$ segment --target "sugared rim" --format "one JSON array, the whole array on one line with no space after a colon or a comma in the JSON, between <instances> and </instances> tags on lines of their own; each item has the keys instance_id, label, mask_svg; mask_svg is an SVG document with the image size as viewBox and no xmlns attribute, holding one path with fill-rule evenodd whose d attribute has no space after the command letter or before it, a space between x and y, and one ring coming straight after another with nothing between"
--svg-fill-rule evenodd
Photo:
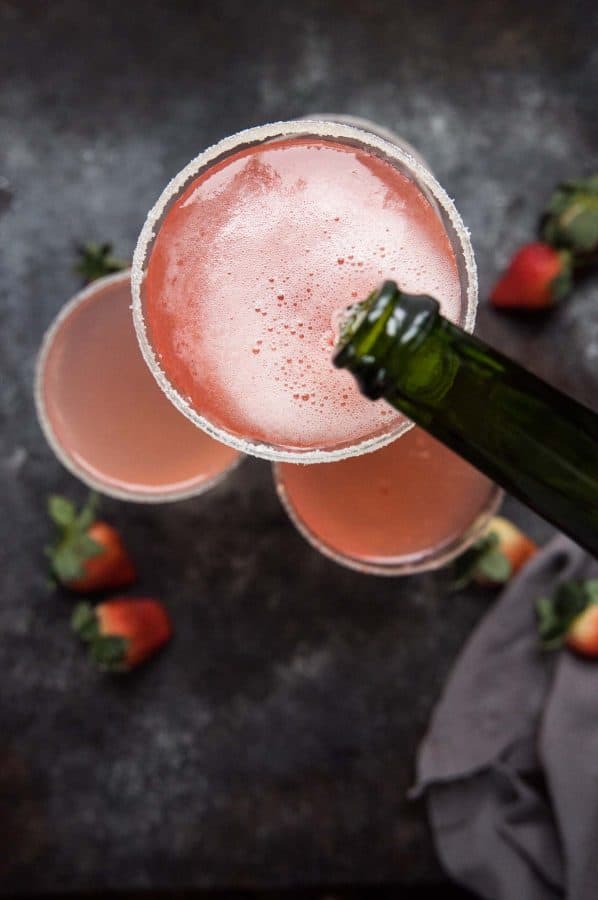
<instances>
[{"instance_id":1,"label":"sugared rim","mask_svg":"<svg viewBox=\"0 0 598 900\"><path fill-rule=\"evenodd\" d=\"M451 542L441 545L437 550L427 553L410 554L400 559L394 559L388 563L364 561L343 553L320 539L299 516L289 497L279 465L274 462L272 469L275 488L280 501L292 524L305 540L317 551L338 564L364 574L371 574L381 576L407 576L443 568L471 546L481 535L491 519L497 512L504 498L504 491L498 486L492 483L487 501L471 524L463 533Z\"/></svg>"},{"instance_id":2,"label":"sugared rim","mask_svg":"<svg viewBox=\"0 0 598 900\"><path fill-rule=\"evenodd\" d=\"M142 354L149 368L162 390L179 411L213 438L246 454L273 461L299 462L304 464L336 461L374 451L390 443L413 426L407 419L391 431L360 442L331 449L286 449L256 441L246 440L216 425L196 411L170 382L156 357L147 334L142 303L142 285L152 242L159 229L159 224L169 205L198 173L203 168L223 157L247 146L290 136L307 134L324 138L358 141L364 146L378 151L407 168L418 184L430 192L450 223L462 252L463 272L466 279L466 306L461 327L473 331L477 305L477 272L469 234L453 202L432 174L414 157L397 145L361 128L333 121L303 119L292 121L283 121L247 129L221 140L195 157L169 182L148 214L134 252L131 274L133 319Z\"/></svg>"},{"instance_id":3,"label":"sugared rim","mask_svg":"<svg viewBox=\"0 0 598 900\"><path fill-rule=\"evenodd\" d=\"M115 499L139 503L154 504L178 501L198 496L214 487L239 465L243 457L239 456L223 470L210 478L191 479L178 488L170 487L163 490L159 488L147 488L142 490L120 488L95 476L76 461L64 448L52 426L46 406L44 391L44 374L47 361L55 339L62 325L78 307L92 297L100 288L131 280L131 269L97 279L76 294L64 305L45 332L36 361L34 379L34 401L39 424L47 442L60 463L74 476L93 490Z\"/></svg>"}]
</instances>

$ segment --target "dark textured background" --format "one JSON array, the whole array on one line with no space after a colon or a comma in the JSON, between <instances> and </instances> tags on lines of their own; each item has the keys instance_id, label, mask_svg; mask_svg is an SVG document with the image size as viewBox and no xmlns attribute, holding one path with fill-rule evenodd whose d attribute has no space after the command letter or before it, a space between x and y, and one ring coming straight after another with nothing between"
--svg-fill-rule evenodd
<instances>
[{"instance_id":1,"label":"dark textured background","mask_svg":"<svg viewBox=\"0 0 598 900\"><path fill-rule=\"evenodd\" d=\"M597 167L598 24L595 3L498 2L234 2L95 2L0 0L0 369L2 379L0 597L0 886L3 891L73 888L286 885L439 881L422 805L406 801L417 743L455 655L489 601L485 593L446 594L443 574L400 580L359 576L320 557L292 530L273 495L268 464L250 460L208 497L170 507L144 508L106 501L105 512L122 526L144 575L139 590L157 592L167 602L176 626L176 640L159 659L126 679L113 680L94 673L67 628L71 601L47 591L41 550L48 537L43 498L52 490L82 498L84 492L55 462L37 427L30 395L34 358L43 330L78 284L71 271L74 242L110 238L122 254L131 252L146 212L169 177L208 143L250 124L330 110L367 116L396 130L420 149L470 226L480 271L481 298L514 248L532 235L538 211L557 180ZM478 331L485 338L594 407L598 353L598 283L594 278L553 314L524 322L497 316L481 303ZM506 510L543 540L552 529L511 501Z\"/></svg>"}]
</instances>

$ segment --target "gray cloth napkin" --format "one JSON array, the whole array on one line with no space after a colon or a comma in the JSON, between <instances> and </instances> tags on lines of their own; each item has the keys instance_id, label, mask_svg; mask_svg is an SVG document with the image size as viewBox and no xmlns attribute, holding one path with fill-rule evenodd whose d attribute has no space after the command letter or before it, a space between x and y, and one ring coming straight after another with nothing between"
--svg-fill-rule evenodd
<instances>
[{"instance_id":1,"label":"gray cloth napkin","mask_svg":"<svg viewBox=\"0 0 598 900\"><path fill-rule=\"evenodd\" d=\"M566 650L548 654L539 650L533 601L548 594L563 580L598 577L598 563L561 535L540 552L510 584L470 637L449 679L418 754L417 783L413 793L425 793L437 851L446 870L456 880L488 900L598 900L598 662L580 660Z\"/></svg>"}]
</instances>

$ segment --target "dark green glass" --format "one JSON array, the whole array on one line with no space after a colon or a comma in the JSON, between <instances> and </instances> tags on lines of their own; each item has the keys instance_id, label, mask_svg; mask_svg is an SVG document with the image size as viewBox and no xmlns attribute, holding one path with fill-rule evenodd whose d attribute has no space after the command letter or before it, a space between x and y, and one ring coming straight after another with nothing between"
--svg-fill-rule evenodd
<instances>
[{"instance_id":1,"label":"dark green glass","mask_svg":"<svg viewBox=\"0 0 598 900\"><path fill-rule=\"evenodd\" d=\"M411 296L400 292L395 282L387 282L348 316L334 361L336 366L349 369L356 377L363 393L372 399L384 399L598 557L598 415L440 316L438 301L428 296Z\"/></svg>"}]
</instances>

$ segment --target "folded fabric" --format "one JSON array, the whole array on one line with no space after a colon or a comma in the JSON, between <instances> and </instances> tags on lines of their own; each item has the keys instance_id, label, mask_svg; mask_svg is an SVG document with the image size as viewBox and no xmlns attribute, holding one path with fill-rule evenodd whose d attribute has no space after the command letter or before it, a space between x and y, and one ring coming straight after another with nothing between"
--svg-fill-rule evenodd
<instances>
[{"instance_id":1,"label":"folded fabric","mask_svg":"<svg viewBox=\"0 0 598 900\"><path fill-rule=\"evenodd\" d=\"M552 654L540 650L535 617L535 599L550 594L559 583L571 579L581 580L598 576L598 563L561 535L540 552L509 585L470 637L450 676L419 752L415 794L425 793L436 847L445 870L457 881L488 900L598 900L598 661L585 661L564 650Z\"/></svg>"}]
</instances>

